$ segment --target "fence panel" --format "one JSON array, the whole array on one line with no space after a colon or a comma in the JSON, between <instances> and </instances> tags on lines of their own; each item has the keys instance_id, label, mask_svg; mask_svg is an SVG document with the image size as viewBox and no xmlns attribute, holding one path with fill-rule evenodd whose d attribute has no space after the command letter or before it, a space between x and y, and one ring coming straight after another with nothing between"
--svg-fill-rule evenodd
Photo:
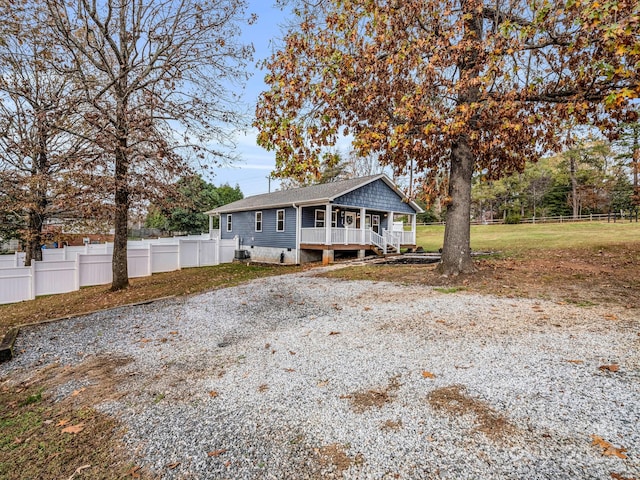
<instances>
[{"instance_id":1,"label":"fence panel","mask_svg":"<svg viewBox=\"0 0 640 480\"><path fill-rule=\"evenodd\" d=\"M56 248L54 249L42 249L42 261L65 261L65 248Z\"/></svg>"},{"instance_id":2,"label":"fence panel","mask_svg":"<svg viewBox=\"0 0 640 480\"><path fill-rule=\"evenodd\" d=\"M32 268L24 267L1 268L0 273L0 304L13 303L35 298L32 293Z\"/></svg>"},{"instance_id":3,"label":"fence panel","mask_svg":"<svg viewBox=\"0 0 640 480\"><path fill-rule=\"evenodd\" d=\"M40 262L34 262L35 288L35 296L44 295L65 293L77 290L76 277L76 261L72 260L49 260Z\"/></svg>"},{"instance_id":4,"label":"fence panel","mask_svg":"<svg viewBox=\"0 0 640 480\"><path fill-rule=\"evenodd\" d=\"M150 245L151 256L152 273L167 272L181 269L180 268L180 257L179 253L180 249L180 244L162 244L154 245Z\"/></svg>"},{"instance_id":5,"label":"fence panel","mask_svg":"<svg viewBox=\"0 0 640 480\"><path fill-rule=\"evenodd\" d=\"M198 267L199 265L199 240L180 240L180 260L179 260L181 268Z\"/></svg>"},{"instance_id":6,"label":"fence panel","mask_svg":"<svg viewBox=\"0 0 640 480\"><path fill-rule=\"evenodd\" d=\"M142 277L151 275L150 260L150 252L149 248L128 248L127 255L128 276L131 278Z\"/></svg>"},{"instance_id":7,"label":"fence panel","mask_svg":"<svg viewBox=\"0 0 640 480\"><path fill-rule=\"evenodd\" d=\"M112 283L112 254L78 254L79 276L79 287L94 285L100 285Z\"/></svg>"},{"instance_id":8,"label":"fence panel","mask_svg":"<svg viewBox=\"0 0 640 480\"><path fill-rule=\"evenodd\" d=\"M218 264L217 252L218 252L218 240L206 240L204 241L200 241L200 266L212 266Z\"/></svg>"},{"instance_id":9,"label":"fence panel","mask_svg":"<svg viewBox=\"0 0 640 480\"><path fill-rule=\"evenodd\" d=\"M5 268L20 267L24 266L26 256L25 252L16 252L13 254L0 255L0 268Z\"/></svg>"},{"instance_id":10,"label":"fence panel","mask_svg":"<svg viewBox=\"0 0 640 480\"><path fill-rule=\"evenodd\" d=\"M235 255L236 243L236 239L228 239L224 240L220 240L220 246L219 250L220 254L219 263L232 263Z\"/></svg>"}]
</instances>

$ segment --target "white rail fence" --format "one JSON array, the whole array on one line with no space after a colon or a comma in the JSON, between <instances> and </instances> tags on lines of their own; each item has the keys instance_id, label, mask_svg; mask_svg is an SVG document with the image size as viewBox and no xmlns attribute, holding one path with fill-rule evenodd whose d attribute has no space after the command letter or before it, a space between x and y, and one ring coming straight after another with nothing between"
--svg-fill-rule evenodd
<instances>
[{"instance_id":1,"label":"white rail fence","mask_svg":"<svg viewBox=\"0 0 640 480\"><path fill-rule=\"evenodd\" d=\"M43 250L43 261L33 262L31 267L24 267L24 253L0 256L0 304L31 300L40 295L58 294L77 290L85 286L109 284L112 280L112 244L101 244ZM228 263L233 260L236 240L172 238L128 242L127 254L129 278L148 276L154 273L174 271L184 268L216 265L220 263Z\"/></svg>"}]
</instances>

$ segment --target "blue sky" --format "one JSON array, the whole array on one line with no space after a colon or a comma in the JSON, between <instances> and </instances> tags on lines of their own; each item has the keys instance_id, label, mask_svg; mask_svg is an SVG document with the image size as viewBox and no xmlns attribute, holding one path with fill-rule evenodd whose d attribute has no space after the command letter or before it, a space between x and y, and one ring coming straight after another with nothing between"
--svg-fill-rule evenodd
<instances>
[{"instance_id":1,"label":"blue sky","mask_svg":"<svg viewBox=\"0 0 640 480\"><path fill-rule=\"evenodd\" d=\"M257 130L251 128L244 135L240 135L236 138L237 148L235 152L241 158L227 167L218 167L214 169L213 183L217 185L228 183L232 186L239 185L242 193L247 196L268 192L269 183L267 178L275 166L275 152L269 152L256 145ZM285 24L286 14L282 10L273 7L273 0L248 0L249 12L258 14L258 21L253 26L245 26L243 30L243 40L248 43L252 42L255 48L254 60L251 65L252 76L249 80L243 93L244 101L248 106L252 116L258 96L266 87L263 81L265 73L254 65L267 58L277 46L277 39L283 36L281 25ZM278 180L271 180L271 187L272 191L278 187Z\"/></svg>"}]
</instances>

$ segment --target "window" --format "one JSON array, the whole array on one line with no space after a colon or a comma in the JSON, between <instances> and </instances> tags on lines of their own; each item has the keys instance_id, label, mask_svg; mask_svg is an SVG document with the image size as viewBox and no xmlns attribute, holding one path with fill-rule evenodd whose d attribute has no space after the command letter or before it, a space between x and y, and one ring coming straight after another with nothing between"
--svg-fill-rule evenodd
<instances>
[{"instance_id":1,"label":"window","mask_svg":"<svg viewBox=\"0 0 640 480\"><path fill-rule=\"evenodd\" d=\"M285 210L277 210L276 221L276 231L280 232L284 232L285 230Z\"/></svg>"},{"instance_id":2,"label":"window","mask_svg":"<svg viewBox=\"0 0 640 480\"><path fill-rule=\"evenodd\" d=\"M325 226L325 210L317 209L315 211L315 227L318 228L324 228Z\"/></svg>"},{"instance_id":3,"label":"window","mask_svg":"<svg viewBox=\"0 0 640 480\"><path fill-rule=\"evenodd\" d=\"M228 214L227 216L226 229L227 232L231 232L232 230L232 214Z\"/></svg>"},{"instance_id":4,"label":"window","mask_svg":"<svg viewBox=\"0 0 640 480\"><path fill-rule=\"evenodd\" d=\"M380 234L380 216L378 215L372 215L372 227L373 231L379 234Z\"/></svg>"},{"instance_id":5,"label":"window","mask_svg":"<svg viewBox=\"0 0 640 480\"><path fill-rule=\"evenodd\" d=\"M256 212L255 215L255 231L257 232L261 232L262 230L262 212Z\"/></svg>"},{"instance_id":6,"label":"window","mask_svg":"<svg viewBox=\"0 0 640 480\"><path fill-rule=\"evenodd\" d=\"M331 226L334 228L338 227L337 226L337 219L338 213L335 209L332 213Z\"/></svg>"}]
</instances>

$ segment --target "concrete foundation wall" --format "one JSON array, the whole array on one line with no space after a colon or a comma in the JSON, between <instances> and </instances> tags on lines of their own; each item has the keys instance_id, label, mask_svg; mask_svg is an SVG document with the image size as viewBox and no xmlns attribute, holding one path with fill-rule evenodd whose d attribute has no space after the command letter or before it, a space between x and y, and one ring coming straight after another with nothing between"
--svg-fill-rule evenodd
<instances>
[{"instance_id":1,"label":"concrete foundation wall","mask_svg":"<svg viewBox=\"0 0 640 480\"><path fill-rule=\"evenodd\" d=\"M296 250L292 248L290 252L285 248L263 247L256 246L252 247L244 247L250 253L251 261L266 263L281 263L280 260L281 253L284 253L284 264L296 264Z\"/></svg>"}]
</instances>

